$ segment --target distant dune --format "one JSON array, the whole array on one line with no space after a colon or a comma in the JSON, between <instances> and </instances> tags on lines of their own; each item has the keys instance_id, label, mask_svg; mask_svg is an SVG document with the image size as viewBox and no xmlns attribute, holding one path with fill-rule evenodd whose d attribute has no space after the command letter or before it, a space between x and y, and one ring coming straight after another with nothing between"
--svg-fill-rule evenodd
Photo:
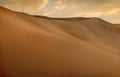
<instances>
[{"instance_id":1,"label":"distant dune","mask_svg":"<svg viewBox=\"0 0 120 77\"><path fill-rule=\"evenodd\" d=\"M75 18L52 18L41 16L34 16L23 13L15 12L2 7L0 7L0 77L120 77L120 29L118 25L110 23L98 18L85 18L81 17Z\"/></svg>"}]
</instances>

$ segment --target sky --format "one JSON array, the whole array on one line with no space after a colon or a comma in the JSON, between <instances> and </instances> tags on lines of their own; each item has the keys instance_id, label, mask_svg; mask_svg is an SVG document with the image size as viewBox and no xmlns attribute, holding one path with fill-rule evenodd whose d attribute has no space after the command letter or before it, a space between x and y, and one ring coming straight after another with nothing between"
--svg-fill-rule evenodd
<instances>
[{"instance_id":1,"label":"sky","mask_svg":"<svg viewBox=\"0 0 120 77\"><path fill-rule=\"evenodd\" d=\"M58 18L73 17L98 17L106 20L113 23L120 23L120 0L0 0L0 5L16 11L24 12L35 15L42 15L52 17Z\"/></svg>"}]
</instances>

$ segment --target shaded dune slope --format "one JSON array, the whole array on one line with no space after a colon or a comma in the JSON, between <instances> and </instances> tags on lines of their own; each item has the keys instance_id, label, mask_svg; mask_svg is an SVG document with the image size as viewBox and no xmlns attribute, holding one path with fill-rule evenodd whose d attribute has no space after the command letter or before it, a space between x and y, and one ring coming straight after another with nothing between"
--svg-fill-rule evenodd
<instances>
[{"instance_id":1,"label":"shaded dune slope","mask_svg":"<svg viewBox=\"0 0 120 77\"><path fill-rule=\"evenodd\" d=\"M98 18L65 18L51 18L40 16L35 16L29 15L22 13L11 11L2 7L0 7L0 59L0 72L1 77L55 77L120 77L120 46L120 41L119 43L120 35L120 29L113 24L110 23Z\"/></svg>"}]
</instances>

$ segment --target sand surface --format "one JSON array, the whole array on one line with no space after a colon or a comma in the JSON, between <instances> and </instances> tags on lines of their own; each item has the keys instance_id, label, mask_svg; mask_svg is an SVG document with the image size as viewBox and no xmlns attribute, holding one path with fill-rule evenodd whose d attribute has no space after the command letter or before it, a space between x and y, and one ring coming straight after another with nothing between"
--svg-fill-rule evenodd
<instances>
[{"instance_id":1,"label":"sand surface","mask_svg":"<svg viewBox=\"0 0 120 77\"><path fill-rule=\"evenodd\" d=\"M22 13L11 11L2 7L0 7L0 77L120 77L120 27L119 27L115 25L98 18L84 18L80 17L76 18L50 18L42 16L34 16L23 13Z\"/></svg>"}]
</instances>

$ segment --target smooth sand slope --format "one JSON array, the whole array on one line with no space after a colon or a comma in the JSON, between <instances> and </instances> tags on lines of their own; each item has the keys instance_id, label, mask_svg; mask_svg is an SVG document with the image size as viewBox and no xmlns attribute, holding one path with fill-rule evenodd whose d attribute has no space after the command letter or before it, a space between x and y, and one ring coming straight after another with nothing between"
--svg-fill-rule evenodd
<instances>
[{"instance_id":1,"label":"smooth sand slope","mask_svg":"<svg viewBox=\"0 0 120 77\"><path fill-rule=\"evenodd\" d=\"M0 77L120 77L120 28L117 27L113 24L107 22L98 18L60 18L62 19L55 18L51 18L39 16L33 16L22 13L11 11L2 7L0 7Z\"/></svg>"}]
</instances>

